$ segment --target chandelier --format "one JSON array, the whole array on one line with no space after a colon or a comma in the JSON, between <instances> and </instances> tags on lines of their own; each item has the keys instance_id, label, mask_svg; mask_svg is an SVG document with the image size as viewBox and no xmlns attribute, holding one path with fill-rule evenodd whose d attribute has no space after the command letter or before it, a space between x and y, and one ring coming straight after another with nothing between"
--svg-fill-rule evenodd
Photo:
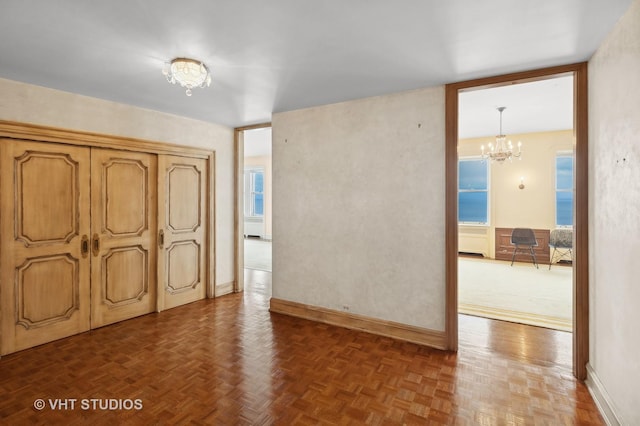
<instances>
[{"instance_id":1,"label":"chandelier","mask_svg":"<svg viewBox=\"0 0 640 426\"><path fill-rule=\"evenodd\" d=\"M510 140L507 143L506 137L502 132L502 114L506 107L498 107L497 109L500 114L500 132L496 139L495 146L490 142L488 146L489 150L485 154L485 149L484 145L481 146L482 156L483 159L490 159L497 162L502 163L507 159L512 160L512 158L519 158L521 155L521 142L518 142L518 153L513 153L513 146Z\"/></svg>"},{"instance_id":2,"label":"chandelier","mask_svg":"<svg viewBox=\"0 0 640 426\"><path fill-rule=\"evenodd\" d=\"M191 97L193 87L209 87L211 83L211 76L207 67L203 62L187 58L175 58L170 63L166 63L162 71L169 83L174 84L178 83L186 89L186 95Z\"/></svg>"}]
</instances>

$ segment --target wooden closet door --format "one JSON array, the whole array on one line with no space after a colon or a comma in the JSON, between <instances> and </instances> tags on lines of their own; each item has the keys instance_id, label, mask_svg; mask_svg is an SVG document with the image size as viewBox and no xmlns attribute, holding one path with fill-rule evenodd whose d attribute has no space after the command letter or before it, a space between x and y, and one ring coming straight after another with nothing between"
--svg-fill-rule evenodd
<instances>
[{"instance_id":1,"label":"wooden closet door","mask_svg":"<svg viewBox=\"0 0 640 426\"><path fill-rule=\"evenodd\" d=\"M56 144L4 140L0 140L1 217L0 222L1 254L0 258L1 282L0 286L2 319L1 353L6 354L88 330L90 325L89 277L90 261L88 250L90 223L89 202L90 160L88 148Z\"/></svg>"},{"instance_id":2,"label":"wooden closet door","mask_svg":"<svg viewBox=\"0 0 640 426\"><path fill-rule=\"evenodd\" d=\"M166 309L192 302L206 297L207 267L206 256L206 225L207 221L206 210L207 200L206 196L207 176L206 160L202 159L165 155L160 155L159 160L159 189L158 193L159 203L158 222L159 220L161 251L158 261L158 274L160 285L159 309Z\"/></svg>"},{"instance_id":3,"label":"wooden closet door","mask_svg":"<svg viewBox=\"0 0 640 426\"><path fill-rule=\"evenodd\" d=\"M157 161L156 155L150 154L94 148L91 153L92 169L91 213L92 223L91 248L92 252L91 283L92 304L91 329L156 311L157 299L156 268L156 203Z\"/></svg>"}]
</instances>

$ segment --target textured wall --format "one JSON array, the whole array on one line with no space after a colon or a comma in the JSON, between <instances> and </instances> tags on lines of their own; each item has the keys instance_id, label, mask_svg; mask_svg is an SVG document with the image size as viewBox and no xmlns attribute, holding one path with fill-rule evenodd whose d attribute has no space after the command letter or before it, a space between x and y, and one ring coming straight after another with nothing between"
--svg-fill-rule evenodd
<instances>
[{"instance_id":1,"label":"textured wall","mask_svg":"<svg viewBox=\"0 0 640 426\"><path fill-rule=\"evenodd\" d=\"M614 408L625 425L640 425L640 278L640 263L638 259L640 252L640 0L636 0L589 62L590 204L590 315L591 333L590 365L612 400Z\"/></svg>"},{"instance_id":2,"label":"textured wall","mask_svg":"<svg viewBox=\"0 0 640 426\"><path fill-rule=\"evenodd\" d=\"M442 331L444 327L445 282L444 227L444 87L437 87L276 114L273 118L274 221L273 226L273 297L338 310L348 307L351 313Z\"/></svg>"},{"instance_id":3,"label":"textured wall","mask_svg":"<svg viewBox=\"0 0 640 426\"><path fill-rule=\"evenodd\" d=\"M28 123L142 139L198 147L216 151L216 283L219 285L234 281L233 245L233 130L227 127L149 110L8 80L0 78L0 119Z\"/></svg>"}]
</instances>

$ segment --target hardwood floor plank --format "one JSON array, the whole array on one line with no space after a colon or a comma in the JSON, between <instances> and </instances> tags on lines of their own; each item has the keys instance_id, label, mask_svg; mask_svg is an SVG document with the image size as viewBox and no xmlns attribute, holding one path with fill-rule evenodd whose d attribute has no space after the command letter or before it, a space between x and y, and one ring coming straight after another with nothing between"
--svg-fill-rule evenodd
<instances>
[{"instance_id":1,"label":"hardwood floor plank","mask_svg":"<svg viewBox=\"0 0 640 426\"><path fill-rule=\"evenodd\" d=\"M416 424L577 424L600 425L604 423L584 384L573 379L571 372L571 334L460 315L460 350L457 354L268 312L271 274L252 271L245 278L246 292L224 296L129 320L3 357L0 362L0 424L116 424L271 425L360 424L383 425ZM80 402L91 399L141 400L142 409L124 410L81 409ZM75 409L51 409L51 401L64 398L77 400ZM44 398L47 407L39 411L34 408L34 400Z\"/></svg>"}]
</instances>

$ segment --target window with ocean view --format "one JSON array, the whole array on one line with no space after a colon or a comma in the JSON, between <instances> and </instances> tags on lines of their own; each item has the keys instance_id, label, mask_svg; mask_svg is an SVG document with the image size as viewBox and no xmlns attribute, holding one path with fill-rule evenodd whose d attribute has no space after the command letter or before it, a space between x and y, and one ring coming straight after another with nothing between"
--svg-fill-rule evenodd
<instances>
[{"instance_id":1,"label":"window with ocean view","mask_svg":"<svg viewBox=\"0 0 640 426\"><path fill-rule=\"evenodd\" d=\"M556 158L556 165L555 169L556 173L556 225L559 227L573 225L573 155L558 155Z\"/></svg>"},{"instance_id":2,"label":"window with ocean view","mask_svg":"<svg viewBox=\"0 0 640 426\"><path fill-rule=\"evenodd\" d=\"M458 191L458 219L460 223L484 224L488 224L488 164L485 160L478 158L460 158L459 162Z\"/></svg>"}]
</instances>

